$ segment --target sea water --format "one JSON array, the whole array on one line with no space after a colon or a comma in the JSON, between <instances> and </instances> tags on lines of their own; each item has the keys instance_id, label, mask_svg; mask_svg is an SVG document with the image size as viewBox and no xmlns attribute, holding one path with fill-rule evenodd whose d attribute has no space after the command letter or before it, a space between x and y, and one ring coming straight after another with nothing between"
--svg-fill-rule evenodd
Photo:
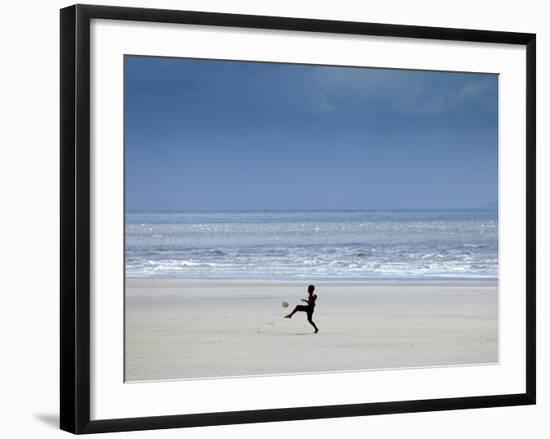
<instances>
[{"instance_id":1,"label":"sea water","mask_svg":"<svg viewBox=\"0 0 550 439\"><path fill-rule=\"evenodd\" d=\"M498 276L498 215L496 210L387 210L383 211L317 211L199 212L130 212L126 213L125 238L126 274L128 278L236 279L320 281L405 280L496 280Z\"/></svg>"}]
</instances>

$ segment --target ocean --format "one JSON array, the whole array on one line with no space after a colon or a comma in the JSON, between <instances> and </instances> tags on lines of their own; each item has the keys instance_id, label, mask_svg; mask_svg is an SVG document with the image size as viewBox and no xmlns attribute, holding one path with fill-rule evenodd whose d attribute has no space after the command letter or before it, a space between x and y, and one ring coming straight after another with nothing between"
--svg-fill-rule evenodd
<instances>
[{"instance_id":1,"label":"ocean","mask_svg":"<svg viewBox=\"0 0 550 439\"><path fill-rule=\"evenodd\" d=\"M130 212L126 213L126 278L225 279L282 280L312 282L319 281L496 280L498 276L498 214L496 210L386 210L382 211L321 211L193 212Z\"/></svg>"}]
</instances>

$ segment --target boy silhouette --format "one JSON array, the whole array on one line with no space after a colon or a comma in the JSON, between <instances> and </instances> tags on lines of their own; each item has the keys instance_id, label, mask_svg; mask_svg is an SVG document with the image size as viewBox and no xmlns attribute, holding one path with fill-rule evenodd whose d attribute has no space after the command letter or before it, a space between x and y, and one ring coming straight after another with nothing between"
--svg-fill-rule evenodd
<instances>
[{"instance_id":1,"label":"boy silhouette","mask_svg":"<svg viewBox=\"0 0 550 439\"><path fill-rule=\"evenodd\" d=\"M315 323L313 322L312 317L314 311L315 305L318 295L314 294L315 289L315 285L308 285L308 299L300 299L308 305L297 305L291 313L285 316L285 318L291 318L297 311L302 311L307 313L307 319L309 323L313 326L315 330L314 333L318 333L318 329Z\"/></svg>"}]
</instances>

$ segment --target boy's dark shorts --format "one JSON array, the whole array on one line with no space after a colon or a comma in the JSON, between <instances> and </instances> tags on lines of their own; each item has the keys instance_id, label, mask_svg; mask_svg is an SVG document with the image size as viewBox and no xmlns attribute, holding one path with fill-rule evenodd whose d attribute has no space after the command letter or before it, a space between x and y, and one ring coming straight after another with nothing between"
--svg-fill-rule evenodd
<instances>
[{"instance_id":1,"label":"boy's dark shorts","mask_svg":"<svg viewBox=\"0 0 550 439\"><path fill-rule=\"evenodd\" d=\"M302 311L307 313L308 318L311 318L314 310L314 307L312 307L308 305L297 305L296 309L298 310L296 311Z\"/></svg>"}]
</instances>

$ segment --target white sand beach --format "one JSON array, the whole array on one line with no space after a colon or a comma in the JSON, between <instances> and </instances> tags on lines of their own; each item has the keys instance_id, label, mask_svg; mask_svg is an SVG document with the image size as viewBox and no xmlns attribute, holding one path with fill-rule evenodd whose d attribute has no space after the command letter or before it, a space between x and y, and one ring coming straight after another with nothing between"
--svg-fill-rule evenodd
<instances>
[{"instance_id":1,"label":"white sand beach","mask_svg":"<svg viewBox=\"0 0 550 439\"><path fill-rule=\"evenodd\" d=\"M126 284L125 381L134 381L316 372L492 363L498 362L498 288L496 282L353 283L317 283L318 301L313 318L321 332L313 335L313 328L307 323L305 313L298 313L290 320L282 317L307 295L307 283L244 281L215 281L143 280L129 279ZM287 299L291 305L286 311L280 304Z\"/></svg>"}]
</instances>

